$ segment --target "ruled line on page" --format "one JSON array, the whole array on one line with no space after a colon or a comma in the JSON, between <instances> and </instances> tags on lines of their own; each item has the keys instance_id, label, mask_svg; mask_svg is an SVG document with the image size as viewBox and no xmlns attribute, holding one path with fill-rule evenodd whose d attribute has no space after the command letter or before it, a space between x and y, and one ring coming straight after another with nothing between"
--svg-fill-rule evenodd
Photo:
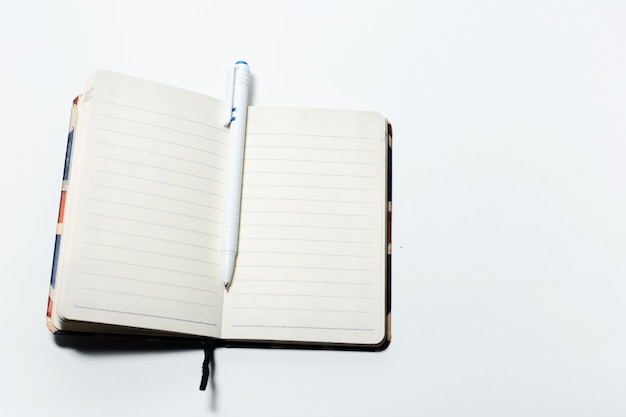
<instances>
[{"instance_id":1,"label":"ruled line on page","mask_svg":"<svg viewBox=\"0 0 626 417\"><path fill-rule=\"evenodd\" d=\"M371 300L373 297L355 296L350 296L328 295L307 294L287 293L256 293L258 292L250 293L241 292L236 295L239 296L247 296L278 297L290 297L309 298L313 298L350 300Z\"/></svg>"},{"instance_id":2,"label":"ruled line on page","mask_svg":"<svg viewBox=\"0 0 626 417\"><path fill-rule=\"evenodd\" d=\"M246 159L246 161L265 162L288 162L324 164L340 164L343 166L347 165L351 165L364 166L362 165L371 166L375 164L372 162L365 162L343 161L339 160L339 161L320 160L312 159L302 159L280 158L263 158L251 157Z\"/></svg>"},{"instance_id":3,"label":"ruled line on page","mask_svg":"<svg viewBox=\"0 0 626 417\"><path fill-rule=\"evenodd\" d=\"M219 153L209 150L201 148L180 143L173 140L168 140L157 138L156 137L137 134L115 129L100 127L99 129L102 131L138 138L145 139L153 142L162 143L175 147L180 147L194 151L206 153L212 155L223 158L227 158L226 157L225 153Z\"/></svg>"},{"instance_id":4,"label":"ruled line on page","mask_svg":"<svg viewBox=\"0 0 626 417\"><path fill-rule=\"evenodd\" d=\"M221 141L216 139L213 139L204 135L197 134L182 130L156 124L127 118L101 113L99 116L137 124L161 129L170 131L178 134L182 134L210 141L223 146L227 147L228 145Z\"/></svg>"},{"instance_id":5,"label":"ruled line on page","mask_svg":"<svg viewBox=\"0 0 626 417\"><path fill-rule=\"evenodd\" d=\"M160 209L153 207L149 207L135 204L125 203L120 201L98 198L90 197L89 200L99 202L125 206L127 207L136 208L149 211L153 211L166 214L171 215L181 216L187 218L217 224L221 224L221 221L212 220L206 217L193 216L188 214L177 212Z\"/></svg>"},{"instance_id":6,"label":"ruled line on page","mask_svg":"<svg viewBox=\"0 0 626 417\"><path fill-rule=\"evenodd\" d=\"M374 285L370 282L359 282L337 281L316 280L304 279L306 280L296 279L283 279L285 278L277 279L257 277L252 278L239 278L238 281L241 282L247 282L251 283L262 282L285 283L296 284L302 284L304 285L309 284L336 285L370 286Z\"/></svg>"},{"instance_id":7,"label":"ruled line on page","mask_svg":"<svg viewBox=\"0 0 626 417\"><path fill-rule=\"evenodd\" d=\"M150 280L145 280L123 276L85 271L80 271L77 273L84 275L88 275L96 277L102 277L108 279L114 279L148 284L153 285L164 286L173 288L177 288L186 290L202 292L213 294L217 294L219 292L203 288L193 287L165 282L162 282Z\"/></svg>"},{"instance_id":8,"label":"ruled line on page","mask_svg":"<svg viewBox=\"0 0 626 417\"><path fill-rule=\"evenodd\" d=\"M153 193L144 192L133 189L126 188L110 185L98 183L92 183L92 185L97 187L101 187L137 194L148 195L146 196L156 197L181 202L193 205L201 206L213 209L213 210L222 211L222 209L206 204L184 199L175 198L168 195Z\"/></svg>"},{"instance_id":9,"label":"ruled line on page","mask_svg":"<svg viewBox=\"0 0 626 417\"><path fill-rule=\"evenodd\" d=\"M142 238L169 243L171 243L212 251L218 251L218 249L205 245L192 244L187 242L159 237L129 232L118 230L109 229L101 227L95 227L89 226L85 229L98 232L102 232Z\"/></svg>"},{"instance_id":10,"label":"ruled line on page","mask_svg":"<svg viewBox=\"0 0 626 417\"><path fill-rule=\"evenodd\" d=\"M187 275L203 279L218 280L218 278L209 276L205 274L201 274L177 269L166 268L150 265L134 263L130 262L126 262L114 259L110 259L98 257L88 256L83 256L80 258L94 261L105 262L111 264L118 264L120 265L137 267L162 271L173 273L178 273L183 275Z\"/></svg>"},{"instance_id":11,"label":"ruled line on page","mask_svg":"<svg viewBox=\"0 0 626 417\"><path fill-rule=\"evenodd\" d=\"M297 308L277 307L233 307L233 310L239 310L243 311L248 310L273 311L280 311L303 312L307 312L330 313L341 313L364 314L372 314L372 312L367 310L350 310L328 309Z\"/></svg>"},{"instance_id":12,"label":"ruled line on page","mask_svg":"<svg viewBox=\"0 0 626 417\"><path fill-rule=\"evenodd\" d=\"M265 251L245 250L241 250L238 252L251 255L277 255L286 256L290 255L297 256L312 256L335 257L342 257L361 258L368 259L374 257L371 255L355 255L351 254L331 253L302 252L272 251ZM274 239L266 239L272 241Z\"/></svg>"},{"instance_id":13,"label":"ruled line on page","mask_svg":"<svg viewBox=\"0 0 626 417\"><path fill-rule=\"evenodd\" d=\"M187 228L179 227L165 224L157 222L153 222L131 218L100 213L91 211L86 214L97 216L105 217L114 219L140 223L168 228L194 233L206 236L219 237L219 235Z\"/></svg>"},{"instance_id":14,"label":"ruled line on page","mask_svg":"<svg viewBox=\"0 0 626 417\"><path fill-rule=\"evenodd\" d=\"M286 329L293 329L316 330L322 330L345 331L374 331L374 328L359 328L337 327L311 326L300 326L278 325L271 325L249 324L232 324L231 327L238 328L263 328Z\"/></svg>"},{"instance_id":15,"label":"ruled line on page","mask_svg":"<svg viewBox=\"0 0 626 417\"><path fill-rule=\"evenodd\" d=\"M287 201L317 202L322 203L334 203L341 204L339 203L352 204L375 204L375 202L373 201L343 200L331 199L318 199L304 198L282 197L257 197L247 196L245 200L271 200L276 202Z\"/></svg>"},{"instance_id":16,"label":"ruled line on page","mask_svg":"<svg viewBox=\"0 0 626 417\"><path fill-rule=\"evenodd\" d=\"M341 230L352 231L370 231L375 229L368 227L354 227L332 226L316 226L297 224L292 223L288 224L270 223L272 224L252 223L241 223L247 227L271 227L276 228L283 227L290 228L313 229L313 230L318 229Z\"/></svg>"},{"instance_id":17,"label":"ruled line on page","mask_svg":"<svg viewBox=\"0 0 626 417\"><path fill-rule=\"evenodd\" d=\"M309 216L313 215L322 216L327 216L350 217L350 218L357 217L362 217L371 218L375 216L367 214L353 214L331 213L314 212L294 211L272 210L246 210L246 213L251 214L271 214L276 215L285 214L302 215ZM355 243L353 242L345 242L348 243Z\"/></svg>"},{"instance_id":18,"label":"ruled line on page","mask_svg":"<svg viewBox=\"0 0 626 417\"><path fill-rule=\"evenodd\" d=\"M123 107L143 111L168 117L186 121L204 126L213 128L217 130L223 130L223 126L215 125L204 122L194 119L187 118L179 116L172 115L171 113L167 113L155 110L142 107L135 106L124 103L117 102L109 100L102 99L101 101L105 103L111 104L119 107Z\"/></svg>"},{"instance_id":19,"label":"ruled line on page","mask_svg":"<svg viewBox=\"0 0 626 417\"><path fill-rule=\"evenodd\" d=\"M124 291L119 291L109 290L90 287L80 286L76 288L87 291L91 291L101 293L106 293L120 295L145 299L151 299L155 300L186 304L199 306L209 308L215 308L217 307L209 304L200 303L184 300L162 297L150 296L142 294L138 294Z\"/></svg>"},{"instance_id":20,"label":"ruled line on page","mask_svg":"<svg viewBox=\"0 0 626 417\"><path fill-rule=\"evenodd\" d=\"M169 253L160 252L141 249L130 247L126 247L118 245L104 244L99 242L83 241L82 243L84 244L101 247L114 249L130 251L140 253L152 255L157 255L161 257L167 257L180 259L188 261L193 261L208 264L214 265L218 265L218 263L208 261L204 259L200 259L180 256Z\"/></svg>"},{"instance_id":21,"label":"ruled line on page","mask_svg":"<svg viewBox=\"0 0 626 417\"><path fill-rule=\"evenodd\" d=\"M135 161L101 155L94 155L95 158L106 159L138 166L150 168L163 171L170 172L183 175L215 182L223 185L225 182L217 180L212 178L183 171L162 167L164 166L153 165Z\"/></svg>"},{"instance_id":22,"label":"ruled line on page","mask_svg":"<svg viewBox=\"0 0 626 417\"><path fill-rule=\"evenodd\" d=\"M258 184L250 183L248 178L246 183L244 179L244 186L248 189L252 187L257 188L270 188L274 187L279 188L290 188L309 189L326 190L349 191L372 191L373 188L344 187L327 186L313 185L306 185L284 184L279 184L275 183L269 184Z\"/></svg>"},{"instance_id":23,"label":"ruled line on page","mask_svg":"<svg viewBox=\"0 0 626 417\"><path fill-rule=\"evenodd\" d=\"M292 170L285 170L279 171L275 170L271 171L263 171L245 170L244 175L256 174L257 175L261 174L266 175L271 174L275 174L286 175L284 174L293 175L312 176L325 177L362 178L360 179L369 178L375 178L375 175L365 175L343 174L333 174L322 172L316 172L312 171L306 172L295 172Z\"/></svg>"},{"instance_id":24,"label":"ruled line on page","mask_svg":"<svg viewBox=\"0 0 626 417\"><path fill-rule=\"evenodd\" d=\"M353 271L370 272L373 271L369 268L361 268L339 267L331 267L309 266L283 265L273 265L251 264L245 264L241 263L237 265L237 268L260 268L283 269L295 269L314 270L337 271Z\"/></svg>"},{"instance_id":25,"label":"ruled line on page","mask_svg":"<svg viewBox=\"0 0 626 417\"><path fill-rule=\"evenodd\" d=\"M185 319L177 317L173 317L160 315L151 314L134 312L103 308L93 307L82 305L75 304L74 307L80 309L109 312L110 313L117 313L121 314L137 316L153 318L170 320L191 323L206 325L211 326L217 326L217 323L213 323L201 321Z\"/></svg>"},{"instance_id":26,"label":"ruled line on page","mask_svg":"<svg viewBox=\"0 0 626 417\"><path fill-rule=\"evenodd\" d=\"M371 245L374 243L370 241L341 240L322 239L310 238L287 238L277 237L255 236L250 237L245 237L245 240L250 241L258 240L263 241L269 239L273 241L299 242L312 243L323 243L350 244Z\"/></svg>"},{"instance_id":27,"label":"ruled line on page","mask_svg":"<svg viewBox=\"0 0 626 417\"><path fill-rule=\"evenodd\" d=\"M359 140L365 140L374 141L379 140L379 137L372 137L356 135L340 135L318 134L291 132L253 132L247 132L247 135L254 136L269 136L274 137L287 136L305 138L325 138L336 139Z\"/></svg>"},{"instance_id":28,"label":"ruled line on page","mask_svg":"<svg viewBox=\"0 0 626 417\"><path fill-rule=\"evenodd\" d=\"M179 189L193 191L212 196L221 197L221 195L213 192L208 191L205 189L200 189L195 187L191 187L169 182L142 177L121 173L111 171L102 169L94 169L93 172L99 172L104 174L118 176L123 177L126 179L130 178L133 179L149 182L157 184L171 186Z\"/></svg>"},{"instance_id":29,"label":"ruled line on page","mask_svg":"<svg viewBox=\"0 0 626 417\"><path fill-rule=\"evenodd\" d=\"M372 154L376 151L368 149L339 148L333 147L309 146L272 145L265 145L255 144L253 145L246 145L246 149L269 149L292 150L322 151L345 152L351 152L370 153ZM250 134L246 135L249 136Z\"/></svg>"},{"instance_id":30,"label":"ruled line on page","mask_svg":"<svg viewBox=\"0 0 626 417\"><path fill-rule=\"evenodd\" d=\"M218 166L190 159L174 156L164 153L143 149L130 146L115 144L107 142L101 141L93 141L103 146L108 146L126 150L128 150L143 154L156 155L167 159L171 159L177 161L181 161L186 163L195 164L215 169L221 171L225 171L224 169Z\"/></svg>"}]
</instances>

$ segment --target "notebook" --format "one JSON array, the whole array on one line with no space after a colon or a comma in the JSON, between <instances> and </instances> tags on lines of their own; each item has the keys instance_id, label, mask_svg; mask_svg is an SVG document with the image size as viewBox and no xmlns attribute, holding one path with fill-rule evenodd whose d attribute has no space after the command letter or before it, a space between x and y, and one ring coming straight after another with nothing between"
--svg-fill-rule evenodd
<instances>
[{"instance_id":1,"label":"notebook","mask_svg":"<svg viewBox=\"0 0 626 417\"><path fill-rule=\"evenodd\" d=\"M391 250L390 239L391 205L391 125L381 114L371 112L300 108L251 106L248 110L241 203L239 246L231 287L226 292L220 276L220 240L229 134L223 123L223 101L180 88L102 70L90 77L83 94L73 101L67 145L47 313L48 328L54 333L119 334L147 336L206 338L228 345L319 347L377 350L386 348L390 339Z\"/></svg>"}]
</instances>

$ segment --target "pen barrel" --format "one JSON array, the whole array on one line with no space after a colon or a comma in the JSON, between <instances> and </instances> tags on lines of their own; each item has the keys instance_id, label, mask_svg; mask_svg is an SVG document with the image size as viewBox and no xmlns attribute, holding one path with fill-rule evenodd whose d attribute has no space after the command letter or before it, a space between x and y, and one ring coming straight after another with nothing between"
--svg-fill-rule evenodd
<instances>
[{"instance_id":1,"label":"pen barrel","mask_svg":"<svg viewBox=\"0 0 626 417\"><path fill-rule=\"evenodd\" d=\"M222 278L227 288L233 273L238 246L241 200L242 169L243 155L243 145L229 150L229 167L227 175L224 210L222 222L221 253L221 260Z\"/></svg>"},{"instance_id":2,"label":"pen barrel","mask_svg":"<svg viewBox=\"0 0 626 417\"><path fill-rule=\"evenodd\" d=\"M240 204L234 204L229 206L225 206L222 228L222 245L221 247L222 253L229 252L236 254L238 243L240 212Z\"/></svg>"},{"instance_id":3,"label":"pen barrel","mask_svg":"<svg viewBox=\"0 0 626 417\"><path fill-rule=\"evenodd\" d=\"M237 64L235 70L233 100L232 120L230 124L230 140L228 148L228 160L222 231L222 253L236 253L238 244L243 170L243 163L245 143L250 74L247 64Z\"/></svg>"},{"instance_id":4,"label":"pen barrel","mask_svg":"<svg viewBox=\"0 0 626 417\"><path fill-rule=\"evenodd\" d=\"M224 207L222 230L222 251L232 251L236 252L238 239L241 202L242 181L243 173L243 163L245 139L245 125L241 122L233 122L231 125L231 136L228 151L228 161Z\"/></svg>"}]
</instances>

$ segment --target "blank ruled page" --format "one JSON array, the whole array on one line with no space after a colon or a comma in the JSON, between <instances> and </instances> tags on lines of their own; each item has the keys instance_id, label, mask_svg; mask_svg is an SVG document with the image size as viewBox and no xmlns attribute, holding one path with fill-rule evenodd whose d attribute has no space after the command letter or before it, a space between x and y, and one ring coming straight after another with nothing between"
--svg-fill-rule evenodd
<instances>
[{"instance_id":1,"label":"blank ruled page","mask_svg":"<svg viewBox=\"0 0 626 417\"><path fill-rule=\"evenodd\" d=\"M211 115L222 115L221 101L183 90L107 72L97 72L82 101L74 146L77 153L70 177L65 226L59 267L64 275L59 299L61 315L69 319L201 335L219 336L223 291L219 276L219 248L228 133Z\"/></svg>"},{"instance_id":2,"label":"blank ruled page","mask_svg":"<svg viewBox=\"0 0 626 417\"><path fill-rule=\"evenodd\" d=\"M386 120L378 114L359 112L251 107L249 115L246 144L239 249L232 285L224 300L224 317L222 334L223 338L344 343L376 343L382 340L384 332L386 182Z\"/></svg>"}]
</instances>

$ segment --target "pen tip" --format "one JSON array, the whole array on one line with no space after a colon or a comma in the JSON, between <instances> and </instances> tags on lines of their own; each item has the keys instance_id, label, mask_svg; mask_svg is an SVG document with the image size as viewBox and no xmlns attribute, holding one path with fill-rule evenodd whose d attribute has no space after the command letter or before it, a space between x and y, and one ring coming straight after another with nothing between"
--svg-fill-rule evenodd
<instances>
[{"instance_id":1,"label":"pen tip","mask_svg":"<svg viewBox=\"0 0 626 417\"><path fill-rule=\"evenodd\" d=\"M225 286L225 290L228 291L229 285L230 284L226 283L223 285Z\"/></svg>"}]
</instances>

